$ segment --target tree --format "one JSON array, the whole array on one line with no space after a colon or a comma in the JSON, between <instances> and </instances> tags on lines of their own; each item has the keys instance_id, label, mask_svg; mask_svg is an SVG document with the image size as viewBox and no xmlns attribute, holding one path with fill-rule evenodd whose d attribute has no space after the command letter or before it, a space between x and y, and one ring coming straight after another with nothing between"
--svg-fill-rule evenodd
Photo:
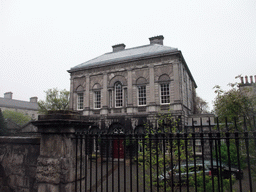
<instances>
[{"instance_id":1,"label":"tree","mask_svg":"<svg viewBox=\"0 0 256 192\"><path fill-rule=\"evenodd\" d=\"M3 116L1 109L0 110L0 136L3 135L5 135L7 131L6 123L5 122L5 118Z\"/></svg>"},{"instance_id":2,"label":"tree","mask_svg":"<svg viewBox=\"0 0 256 192\"><path fill-rule=\"evenodd\" d=\"M39 107L39 112L45 114L49 113L47 112L49 111L53 111L68 110L69 108L69 91L65 90L65 89L60 91L56 88L52 88L54 89L47 89L49 90L45 91L46 95L46 100L44 101L40 100L38 103Z\"/></svg>"},{"instance_id":3,"label":"tree","mask_svg":"<svg viewBox=\"0 0 256 192\"><path fill-rule=\"evenodd\" d=\"M214 102L214 111L221 121L225 120L225 118L232 120L235 118L238 119L241 117L249 118L255 114L256 110L256 98L255 94L251 94L251 89L249 88L239 89L239 84L235 83L236 84L230 84L228 85L232 88L230 90L226 91L222 90L218 85L214 87L215 91L217 95Z\"/></svg>"},{"instance_id":4,"label":"tree","mask_svg":"<svg viewBox=\"0 0 256 192\"><path fill-rule=\"evenodd\" d=\"M219 117L219 122L223 122L222 125L220 123L220 128L224 130L227 126L229 129L229 131L234 131L238 130L243 136L245 130L252 131L255 126L256 102L256 96L254 92L255 87L252 86L248 87L242 87L237 83L233 83L227 84L232 88L227 91L222 90L218 85L214 87L215 91L217 95L214 102L214 113ZM240 140L239 143L240 156L241 162L245 159L246 153L249 149L251 163L252 167L251 166L252 171L256 179L256 167L254 166L256 161L256 157L255 150L256 144L253 140L249 140L247 148L245 143ZM230 152L231 164L236 165L237 163L237 150L235 146L235 140L230 139L229 143L221 144L221 152L224 158L227 154L227 147L229 144ZM227 159L223 158L223 162L227 162ZM240 165L243 166L243 163Z\"/></svg>"},{"instance_id":5,"label":"tree","mask_svg":"<svg viewBox=\"0 0 256 192\"><path fill-rule=\"evenodd\" d=\"M21 126L29 122L30 120L31 122L31 117L20 112L13 111L9 110L5 110L4 112L3 110L3 115L5 119L9 119L16 123L17 124Z\"/></svg>"},{"instance_id":6,"label":"tree","mask_svg":"<svg viewBox=\"0 0 256 192\"><path fill-rule=\"evenodd\" d=\"M209 109L208 103L200 97L197 95L195 99L195 108L194 113L197 114L209 113L208 109Z\"/></svg>"}]
</instances>

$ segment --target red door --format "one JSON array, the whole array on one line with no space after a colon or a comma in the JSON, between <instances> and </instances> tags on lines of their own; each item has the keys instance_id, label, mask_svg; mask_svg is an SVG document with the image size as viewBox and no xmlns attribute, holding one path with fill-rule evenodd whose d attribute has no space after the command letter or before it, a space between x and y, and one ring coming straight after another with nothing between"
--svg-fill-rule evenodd
<instances>
[{"instance_id":1,"label":"red door","mask_svg":"<svg viewBox=\"0 0 256 192\"><path fill-rule=\"evenodd\" d=\"M113 140L113 158L124 158L124 151L123 140L122 140L117 139Z\"/></svg>"}]
</instances>

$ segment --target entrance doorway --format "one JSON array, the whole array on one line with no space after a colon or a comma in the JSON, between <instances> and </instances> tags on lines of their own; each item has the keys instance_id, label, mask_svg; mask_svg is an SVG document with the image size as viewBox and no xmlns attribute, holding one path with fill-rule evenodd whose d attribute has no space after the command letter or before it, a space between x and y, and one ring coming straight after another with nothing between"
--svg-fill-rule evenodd
<instances>
[{"instance_id":1,"label":"entrance doorway","mask_svg":"<svg viewBox=\"0 0 256 192\"><path fill-rule=\"evenodd\" d=\"M113 142L113 158L124 158L124 149L123 140L119 139L114 139Z\"/></svg>"}]
</instances>

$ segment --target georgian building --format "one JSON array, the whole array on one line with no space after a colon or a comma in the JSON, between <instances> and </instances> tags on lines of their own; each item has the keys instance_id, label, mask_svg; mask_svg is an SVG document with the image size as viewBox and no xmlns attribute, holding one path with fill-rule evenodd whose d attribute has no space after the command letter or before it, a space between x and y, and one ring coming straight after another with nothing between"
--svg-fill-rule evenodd
<instances>
[{"instance_id":1,"label":"georgian building","mask_svg":"<svg viewBox=\"0 0 256 192\"><path fill-rule=\"evenodd\" d=\"M172 115L179 116L182 120L183 124L187 122L187 117L193 113L196 84L194 79L180 50L179 49L163 45L164 36L149 37L150 44L126 49L124 44L112 45L113 51L100 56L73 67L68 71L71 77L70 84L70 108L81 112L81 114L95 120L100 123L104 122L105 126L110 128L113 123L112 119L117 118L123 119L123 123L129 118L133 129L143 124L145 120L150 121L155 127L157 119L156 115L160 113L169 113L171 110Z\"/></svg>"},{"instance_id":2,"label":"georgian building","mask_svg":"<svg viewBox=\"0 0 256 192\"><path fill-rule=\"evenodd\" d=\"M22 114L30 116L32 120L34 120L38 118L38 109L39 109L37 101L38 98L36 97L31 97L29 101L25 101L13 99L13 93L11 92L6 92L5 94L4 92L4 97L0 97L0 107L2 111L7 110L9 110L24 113Z\"/></svg>"}]
</instances>

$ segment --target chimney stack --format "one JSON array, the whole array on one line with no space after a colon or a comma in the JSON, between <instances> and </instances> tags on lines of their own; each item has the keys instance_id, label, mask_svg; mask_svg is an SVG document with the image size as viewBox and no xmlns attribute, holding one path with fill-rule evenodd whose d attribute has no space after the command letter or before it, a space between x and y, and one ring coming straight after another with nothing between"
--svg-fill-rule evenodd
<instances>
[{"instance_id":1,"label":"chimney stack","mask_svg":"<svg viewBox=\"0 0 256 192\"><path fill-rule=\"evenodd\" d=\"M245 76L245 83L248 84L248 76Z\"/></svg>"},{"instance_id":2,"label":"chimney stack","mask_svg":"<svg viewBox=\"0 0 256 192\"><path fill-rule=\"evenodd\" d=\"M112 45L113 51L113 52L117 52L125 49L126 45L125 47L125 44L118 44L113 46Z\"/></svg>"},{"instance_id":3,"label":"chimney stack","mask_svg":"<svg viewBox=\"0 0 256 192\"><path fill-rule=\"evenodd\" d=\"M5 94L4 92L4 98L8 99L12 99L12 94L14 93L10 92L6 92Z\"/></svg>"},{"instance_id":4,"label":"chimney stack","mask_svg":"<svg viewBox=\"0 0 256 192\"><path fill-rule=\"evenodd\" d=\"M158 35L160 36L157 36L149 38L150 42L150 45L156 44L163 45L163 39L164 39L163 35Z\"/></svg>"},{"instance_id":5,"label":"chimney stack","mask_svg":"<svg viewBox=\"0 0 256 192\"><path fill-rule=\"evenodd\" d=\"M244 80L243 77L240 77L241 81L241 84L244 84Z\"/></svg>"},{"instance_id":6,"label":"chimney stack","mask_svg":"<svg viewBox=\"0 0 256 192\"><path fill-rule=\"evenodd\" d=\"M37 103L38 97L31 97L30 100L31 103Z\"/></svg>"}]
</instances>

